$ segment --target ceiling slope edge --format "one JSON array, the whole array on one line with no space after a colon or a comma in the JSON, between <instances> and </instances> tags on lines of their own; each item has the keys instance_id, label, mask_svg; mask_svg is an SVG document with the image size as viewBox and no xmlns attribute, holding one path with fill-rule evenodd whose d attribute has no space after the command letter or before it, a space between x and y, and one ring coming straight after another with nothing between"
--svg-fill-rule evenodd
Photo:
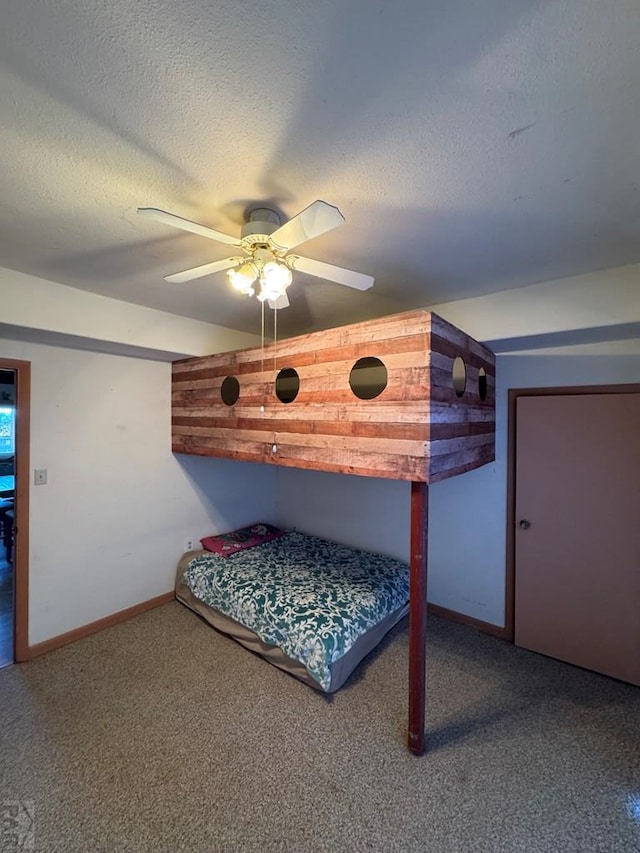
<instances>
[{"instance_id":1,"label":"ceiling slope edge","mask_svg":"<svg viewBox=\"0 0 640 853\"><path fill-rule=\"evenodd\" d=\"M158 310L87 292L51 281L0 267L0 336L102 352L168 361L190 356L198 356L252 346L261 341L259 336L171 314Z\"/></svg>"},{"instance_id":2,"label":"ceiling slope edge","mask_svg":"<svg viewBox=\"0 0 640 853\"><path fill-rule=\"evenodd\" d=\"M636 339L640 329L640 263L536 284L458 301L429 306L433 311L487 345L496 353L526 349L568 346L577 344Z\"/></svg>"}]
</instances>

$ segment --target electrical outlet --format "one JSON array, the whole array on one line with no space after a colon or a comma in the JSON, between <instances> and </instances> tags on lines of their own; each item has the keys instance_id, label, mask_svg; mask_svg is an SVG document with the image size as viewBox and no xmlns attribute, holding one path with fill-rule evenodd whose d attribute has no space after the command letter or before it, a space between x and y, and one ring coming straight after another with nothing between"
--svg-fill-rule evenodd
<instances>
[{"instance_id":1,"label":"electrical outlet","mask_svg":"<svg viewBox=\"0 0 640 853\"><path fill-rule=\"evenodd\" d=\"M190 536L185 538L184 543L184 551L190 551L194 550L195 546L195 541L194 537Z\"/></svg>"}]
</instances>

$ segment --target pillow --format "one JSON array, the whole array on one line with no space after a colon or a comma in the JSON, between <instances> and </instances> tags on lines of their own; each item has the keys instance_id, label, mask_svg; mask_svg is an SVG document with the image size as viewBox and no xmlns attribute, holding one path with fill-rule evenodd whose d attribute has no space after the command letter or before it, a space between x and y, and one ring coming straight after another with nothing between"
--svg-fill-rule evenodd
<instances>
[{"instance_id":1,"label":"pillow","mask_svg":"<svg viewBox=\"0 0 640 853\"><path fill-rule=\"evenodd\" d=\"M260 523L230 532L213 536L206 537L200 540L203 548L222 557L228 557L240 551L268 542L285 535L286 531L280 529L272 525L264 523Z\"/></svg>"}]
</instances>

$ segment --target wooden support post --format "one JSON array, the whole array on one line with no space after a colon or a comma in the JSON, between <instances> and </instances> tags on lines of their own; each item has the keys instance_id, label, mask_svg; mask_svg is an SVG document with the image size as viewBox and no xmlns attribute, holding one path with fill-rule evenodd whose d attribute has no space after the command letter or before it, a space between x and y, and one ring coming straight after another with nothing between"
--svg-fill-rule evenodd
<instances>
[{"instance_id":1,"label":"wooden support post","mask_svg":"<svg viewBox=\"0 0 640 853\"><path fill-rule=\"evenodd\" d=\"M411 486L410 584L409 634L409 701L408 746L410 751L417 756L425 753L425 695L427 588L427 559L428 487L426 483L412 481Z\"/></svg>"}]
</instances>

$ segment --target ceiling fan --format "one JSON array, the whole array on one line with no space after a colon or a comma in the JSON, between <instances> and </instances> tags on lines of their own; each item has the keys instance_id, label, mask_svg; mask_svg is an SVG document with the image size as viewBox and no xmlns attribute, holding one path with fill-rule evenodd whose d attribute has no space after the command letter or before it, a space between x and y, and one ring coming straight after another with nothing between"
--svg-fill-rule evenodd
<instances>
[{"instance_id":1,"label":"ceiling fan","mask_svg":"<svg viewBox=\"0 0 640 853\"><path fill-rule=\"evenodd\" d=\"M321 200L317 200L282 225L277 212L267 208L257 208L251 211L239 237L234 237L156 208L138 208L139 214L171 226L233 246L244 253L176 273L165 277L168 282L182 283L226 269L232 287L241 293L256 296L262 302L267 301L270 307L281 309L290 305L286 291L292 280L292 272L296 270L359 290L367 290L374 284L373 277L326 263L289 253L292 249L343 224L345 220L338 208ZM257 281L260 285L257 294L253 287Z\"/></svg>"}]
</instances>

